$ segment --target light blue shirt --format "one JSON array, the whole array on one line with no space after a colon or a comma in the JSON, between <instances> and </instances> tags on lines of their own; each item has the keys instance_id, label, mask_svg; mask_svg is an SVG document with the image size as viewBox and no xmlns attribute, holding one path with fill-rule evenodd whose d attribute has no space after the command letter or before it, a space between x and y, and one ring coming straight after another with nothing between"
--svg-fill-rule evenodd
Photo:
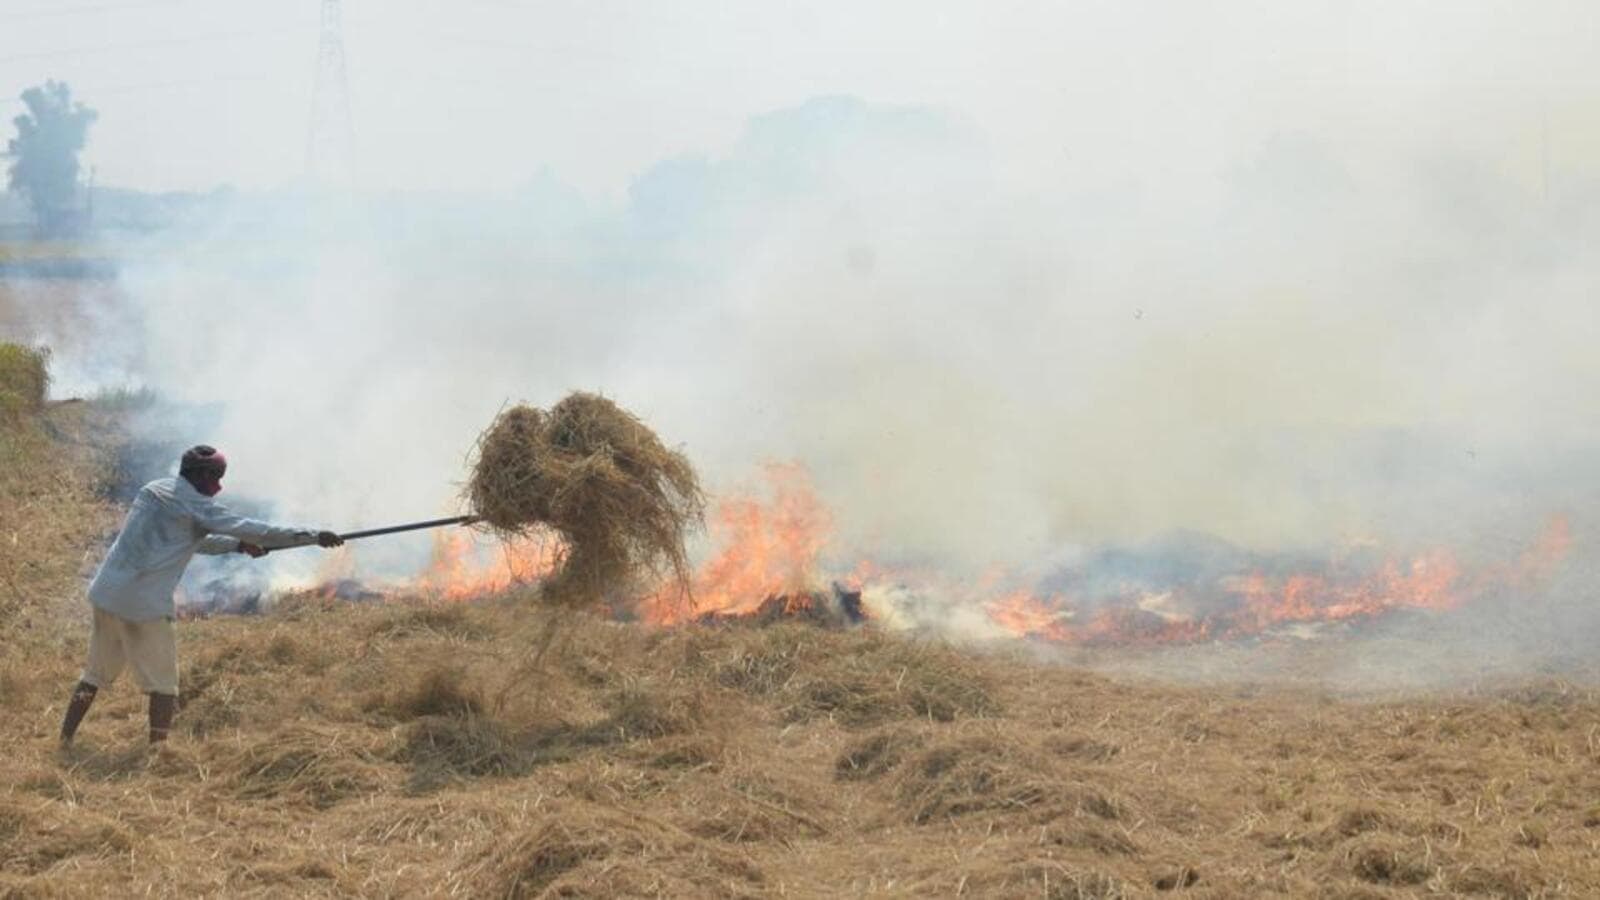
<instances>
[{"instance_id":1,"label":"light blue shirt","mask_svg":"<svg viewBox=\"0 0 1600 900\"><path fill-rule=\"evenodd\" d=\"M175 616L174 591L194 553L223 554L237 550L241 540L270 549L314 544L316 533L308 529L284 528L239 516L220 503L198 492L185 478L171 477L150 482L140 489L122 529L89 586L88 599L94 606L131 622L149 621Z\"/></svg>"}]
</instances>

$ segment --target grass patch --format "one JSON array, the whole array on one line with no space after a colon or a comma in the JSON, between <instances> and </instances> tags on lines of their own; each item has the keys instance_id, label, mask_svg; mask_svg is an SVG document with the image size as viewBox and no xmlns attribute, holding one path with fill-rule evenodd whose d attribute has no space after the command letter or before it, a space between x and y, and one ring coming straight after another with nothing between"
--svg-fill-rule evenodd
<instances>
[{"instance_id":1,"label":"grass patch","mask_svg":"<svg viewBox=\"0 0 1600 900\"><path fill-rule=\"evenodd\" d=\"M507 898L601 896L747 897L765 881L760 869L740 856L700 838L645 817L629 816L588 804L573 803L547 811L536 824L498 848L487 861L485 894Z\"/></svg>"},{"instance_id":2,"label":"grass patch","mask_svg":"<svg viewBox=\"0 0 1600 900\"><path fill-rule=\"evenodd\" d=\"M787 722L826 718L853 729L898 720L917 718L946 723L964 717L993 716L1001 711L982 668L972 658L944 645L911 643L892 636L868 632L836 633L824 638L815 628L785 623L736 643L731 652L703 654L697 661L717 684L778 703Z\"/></svg>"},{"instance_id":3,"label":"grass patch","mask_svg":"<svg viewBox=\"0 0 1600 900\"><path fill-rule=\"evenodd\" d=\"M112 858L126 859L138 842L133 830L96 811L71 809L55 804L25 808L0 798L0 873L31 875L43 873L65 862L85 863Z\"/></svg>"},{"instance_id":4,"label":"grass patch","mask_svg":"<svg viewBox=\"0 0 1600 900\"><path fill-rule=\"evenodd\" d=\"M834 767L835 779L841 781L864 781L875 780L895 768L910 751L921 745L922 740L919 736L900 731L883 731L851 742L837 758Z\"/></svg>"},{"instance_id":5,"label":"grass patch","mask_svg":"<svg viewBox=\"0 0 1600 900\"><path fill-rule=\"evenodd\" d=\"M47 641L60 635L61 616L52 614L64 597L81 596L84 564L98 558L102 539L114 524L119 511L99 500L98 489L104 474L103 461L119 438L114 421L92 404L46 405L44 399L49 385L48 353L16 344L0 344L0 637L17 649L19 641Z\"/></svg>"},{"instance_id":6,"label":"grass patch","mask_svg":"<svg viewBox=\"0 0 1600 900\"><path fill-rule=\"evenodd\" d=\"M396 719L409 720L425 717L468 717L480 715L484 710L482 694L475 686L468 684L463 669L446 666L435 666L426 670L412 682L391 693L379 695L374 708Z\"/></svg>"},{"instance_id":7,"label":"grass patch","mask_svg":"<svg viewBox=\"0 0 1600 900\"><path fill-rule=\"evenodd\" d=\"M1121 748L1117 745L1078 735L1052 736L1045 741L1045 749L1059 757L1080 762L1093 763L1102 763L1110 761L1120 753Z\"/></svg>"},{"instance_id":8,"label":"grass patch","mask_svg":"<svg viewBox=\"0 0 1600 900\"><path fill-rule=\"evenodd\" d=\"M1117 803L1095 788L1061 782L1050 777L1048 765L1024 750L987 737L965 737L937 744L908 761L902 768L896 787L897 800L912 822L919 825L980 812L1025 810L1048 804L1052 815L1087 813L1103 819L1118 819L1122 813Z\"/></svg>"},{"instance_id":9,"label":"grass patch","mask_svg":"<svg viewBox=\"0 0 1600 900\"><path fill-rule=\"evenodd\" d=\"M1405 886L1421 884L1434 876L1438 867L1431 849L1418 843L1399 840L1386 835L1365 835L1351 842L1344 851L1344 860L1348 871L1364 882L1380 885Z\"/></svg>"},{"instance_id":10,"label":"grass patch","mask_svg":"<svg viewBox=\"0 0 1600 900\"><path fill-rule=\"evenodd\" d=\"M292 727L278 732L267 739L245 745L232 759L230 783L236 796L245 799L279 799L325 809L347 799L368 795L378 791L385 781L380 753L357 731Z\"/></svg>"},{"instance_id":11,"label":"grass patch","mask_svg":"<svg viewBox=\"0 0 1600 900\"><path fill-rule=\"evenodd\" d=\"M473 618L466 603L425 603L405 606L385 615L370 631L375 637L392 638L438 637L466 640L482 640L490 636L491 632L487 626Z\"/></svg>"},{"instance_id":12,"label":"grass patch","mask_svg":"<svg viewBox=\"0 0 1600 900\"><path fill-rule=\"evenodd\" d=\"M50 381L48 366L49 352L42 348L33 348L11 343L0 343L0 423L9 423L13 427L27 416L39 413L43 408Z\"/></svg>"},{"instance_id":13,"label":"grass patch","mask_svg":"<svg viewBox=\"0 0 1600 900\"><path fill-rule=\"evenodd\" d=\"M498 721L477 715L462 716L425 716L408 725L402 733L403 745L396 758L412 766L411 790L416 791L431 790L455 778L512 776L526 773L538 759L525 742Z\"/></svg>"},{"instance_id":14,"label":"grass patch","mask_svg":"<svg viewBox=\"0 0 1600 900\"><path fill-rule=\"evenodd\" d=\"M604 701L608 716L585 731L586 742L597 744L619 743L641 739L653 739L686 732L701 724L704 718L704 707L700 695L694 691L654 688L647 684L638 684L613 692Z\"/></svg>"}]
</instances>

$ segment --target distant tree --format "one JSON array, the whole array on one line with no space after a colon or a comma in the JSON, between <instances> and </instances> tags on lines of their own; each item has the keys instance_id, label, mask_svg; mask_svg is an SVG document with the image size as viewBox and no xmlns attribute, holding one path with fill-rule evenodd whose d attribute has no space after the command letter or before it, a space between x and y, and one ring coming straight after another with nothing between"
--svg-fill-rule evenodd
<instances>
[{"instance_id":1,"label":"distant tree","mask_svg":"<svg viewBox=\"0 0 1600 900\"><path fill-rule=\"evenodd\" d=\"M70 86L53 80L25 90L20 96L29 111L13 119L18 135L8 141L6 156L10 158L8 188L27 197L41 231L52 235L71 231L80 219L76 199L79 170L79 155L86 145L89 126L97 119L97 113L72 99Z\"/></svg>"}]
</instances>

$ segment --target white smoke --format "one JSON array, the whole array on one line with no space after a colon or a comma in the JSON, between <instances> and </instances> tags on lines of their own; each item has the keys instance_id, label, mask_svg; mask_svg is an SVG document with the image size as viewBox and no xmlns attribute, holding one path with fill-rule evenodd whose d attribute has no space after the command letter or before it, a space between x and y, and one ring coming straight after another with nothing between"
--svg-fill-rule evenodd
<instances>
[{"instance_id":1,"label":"white smoke","mask_svg":"<svg viewBox=\"0 0 1600 900\"><path fill-rule=\"evenodd\" d=\"M742 481L765 459L796 459L808 465L837 525L837 555L914 560L969 574L996 565L1040 572L1091 547L1189 528L1263 550L1348 543L1500 549L1532 538L1550 513L1584 508L1600 495L1599 428L1581 405L1600 383L1592 349L1600 324L1592 293L1600 190L1572 175L1554 196L1442 140L1381 159L1309 133L1288 132L1240 146L1207 178L1185 166L1142 183L1070 178L1020 191L973 124L941 111L834 97L760 116L716 155L663 161L639 175L624 202L586 198L549 177L508 193L362 195L338 209L286 195L239 196L124 252L123 310L84 355L128 361L110 380L148 385L168 400L221 410L203 429L179 416L164 423L176 444L212 441L234 460L227 495L269 500L276 519L342 529L452 513L474 437L507 401L549 405L573 388L605 392L690 453L714 491ZM362 546L362 564L383 575L415 570L427 554L425 537Z\"/></svg>"}]
</instances>

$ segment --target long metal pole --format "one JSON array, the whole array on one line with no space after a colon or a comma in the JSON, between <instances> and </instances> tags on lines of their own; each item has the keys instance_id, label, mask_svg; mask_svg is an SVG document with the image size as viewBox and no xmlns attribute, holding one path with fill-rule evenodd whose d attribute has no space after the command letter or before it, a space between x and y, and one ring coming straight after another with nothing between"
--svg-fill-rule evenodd
<instances>
[{"instance_id":1,"label":"long metal pole","mask_svg":"<svg viewBox=\"0 0 1600 900\"><path fill-rule=\"evenodd\" d=\"M454 525L467 525L478 521L478 517L467 515L416 522L344 533L339 535L344 541L395 533Z\"/></svg>"},{"instance_id":2,"label":"long metal pole","mask_svg":"<svg viewBox=\"0 0 1600 900\"><path fill-rule=\"evenodd\" d=\"M453 525L468 525L478 521L480 517L468 515L395 525L340 534L340 538L346 541L368 537ZM283 547L266 549L267 553L317 545L314 537L304 543Z\"/></svg>"}]
</instances>

